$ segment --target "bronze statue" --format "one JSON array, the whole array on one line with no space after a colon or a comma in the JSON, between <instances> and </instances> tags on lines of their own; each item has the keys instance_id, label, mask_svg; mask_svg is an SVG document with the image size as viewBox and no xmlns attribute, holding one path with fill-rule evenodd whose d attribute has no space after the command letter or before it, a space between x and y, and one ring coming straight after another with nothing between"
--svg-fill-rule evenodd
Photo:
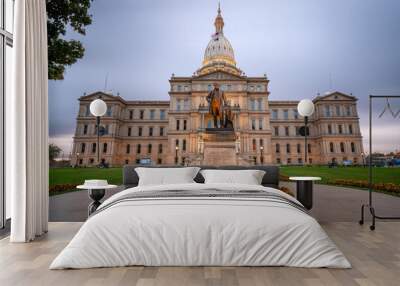
<instances>
[{"instance_id":1,"label":"bronze statue","mask_svg":"<svg viewBox=\"0 0 400 286\"><path fill-rule=\"evenodd\" d=\"M227 112L226 112L229 108L225 95L223 91L219 89L219 85L220 84L216 83L214 85L214 89L209 93L206 99L209 104L209 113L213 116L214 122L214 127L217 128L226 128L228 119L227 116Z\"/></svg>"}]
</instances>

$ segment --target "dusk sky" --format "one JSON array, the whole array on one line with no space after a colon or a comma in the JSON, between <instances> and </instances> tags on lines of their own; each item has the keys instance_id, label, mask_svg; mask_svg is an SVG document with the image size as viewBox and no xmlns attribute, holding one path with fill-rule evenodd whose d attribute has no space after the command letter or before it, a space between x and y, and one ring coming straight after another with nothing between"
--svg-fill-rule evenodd
<instances>
[{"instance_id":1,"label":"dusk sky","mask_svg":"<svg viewBox=\"0 0 400 286\"><path fill-rule=\"evenodd\" d=\"M336 90L359 97L358 109L365 146L368 141L368 94L400 94L400 1L396 0L276 0L232 1L221 1L222 16L225 22L224 33L233 46L237 65L249 76L262 76L265 72L270 80L270 100L296 100L315 97L319 93ZM105 89L105 79L108 74L107 90L119 95L126 99L168 100L169 80L172 73L178 76L189 76L201 66L204 52L214 28L213 24L218 6L218 1L171 0L167 1L145 0L95 0L92 5L93 24L88 26L86 37L71 32L66 37L81 40L86 50L84 58L68 68L63 81L49 81L50 134L51 141L62 147L67 154L71 148L78 107L78 98L84 94ZM379 119L378 115L385 105L383 101L374 105L374 151L400 150L400 114L395 120L387 114ZM400 99L391 101L395 113L400 109Z\"/></svg>"}]
</instances>

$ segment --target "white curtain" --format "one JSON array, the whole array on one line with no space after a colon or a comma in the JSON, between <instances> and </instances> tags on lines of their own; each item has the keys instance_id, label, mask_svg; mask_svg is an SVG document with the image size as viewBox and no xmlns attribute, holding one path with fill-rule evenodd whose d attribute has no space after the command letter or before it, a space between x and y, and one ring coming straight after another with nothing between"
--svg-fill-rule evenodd
<instances>
[{"instance_id":1,"label":"white curtain","mask_svg":"<svg viewBox=\"0 0 400 286\"><path fill-rule=\"evenodd\" d=\"M14 57L15 63L13 77L13 93L11 98L6 98L9 102L10 109L6 112L6 119L7 125L6 136L10 136L8 140L6 163L9 169L8 185L11 189L11 231L10 242L27 242L32 240L46 232L48 228L48 108L47 33L45 0L15 0L14 37Z\"/></svg>"}]
</instances>

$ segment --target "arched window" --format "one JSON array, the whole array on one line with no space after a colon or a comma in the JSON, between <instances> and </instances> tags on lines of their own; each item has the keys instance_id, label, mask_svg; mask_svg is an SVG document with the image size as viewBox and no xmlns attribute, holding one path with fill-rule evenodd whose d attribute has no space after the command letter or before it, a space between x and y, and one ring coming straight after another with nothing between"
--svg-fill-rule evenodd
<instances>
[{"instance_id":1,"label":"arched window","mask_svg":"<svg viewBox=\"0 0 400 286\"><path fill-rule=\"evenodd\" d=\"M356 153L355 146L354 142L351 142L351 152L355 153L355 151Z\"/></svg>"},{"instance_id":2,"label":"arched window","mask_svg":"<svg viewBox=\"0 0 400 286\"><path fill-rule=\"evenodd\" d=\"M290 144L286 144L286 152L289 153L291 152Z\"/></svg>"},{"instance_id":3,"label":"arched window","mask_svg":"<svg viewBox=\"0 0 400 286\"><path fill-rule=\"evenodd\" d=\"M86 145L85 143L81 143L81 153L85 153Z\"/></svg>"},{"instance_id":4,"label":"arched window","mask_svg":"<svg viewBox=\"0 0 400 286\"><path fill-rule=\"evenodd\" d=\"M127 144L126 149L126 153L129 154L130 152L130 144Z\"/></svg>"},{"instance_id":5,"label":"arched window","mask_svg":"<svg viewBox=\"0 0 400 286\"><path fill-rule=\"evenodd\" d=\"M141 152L141 144L138 144L137 147L137 154L140 154Z\"/></svg>"},{"instance_id":6,"label":"arched window","mask_svg":"<svg viewBox=\"0 0 400 286\"><path fill-rule=\"evenodd\" d=\"M92 143L92 153L95 153L96 151L97 146L96 143Z\"/></svg>"},{"instance_id":7,"label":"arched window","mask_svg":"<svg viewBox=\"0 0 400 286\"><path fill-rule=\"evenodd\" d=\"M345 147L343 142L341 142L340 145L341 152L344 153L345 151Z\"/></svg>"},{"instance_id":8,"label":"arched window","mask_svg":"<svg viewBox=\"0 0 400 286\"><path fill-rule=\"evenodd\" d=\"M330 145L330 152L333 153L334 153L334 145L331 141L329 145Z\"/></svg>"}]
</instances>

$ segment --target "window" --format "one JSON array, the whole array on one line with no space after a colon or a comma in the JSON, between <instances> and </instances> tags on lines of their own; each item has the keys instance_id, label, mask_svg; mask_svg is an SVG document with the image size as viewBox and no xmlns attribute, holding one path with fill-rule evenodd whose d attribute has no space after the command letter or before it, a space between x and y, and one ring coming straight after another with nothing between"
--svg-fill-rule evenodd
<instances>
[{"instance_id":1,"label":"window","mask_svg":"<svg viewBox=\"0 0 400 286\"><path fill-rule=\"evenodd\" d=\"M153 120L155 119L155 110L150 110L150 119Z\"/></svg>"},{"instance_id":2,"label":"window","mask_svg":"<svg viewBox=\"0 0 400 286\"><path fill-rule=\"evenodd\" d=\"M263 103L262 98L260 98L257 100L258 106L258 110L262 111L263 109Z\"/></svg>"},{"instance_id":3,"label":"window","mask_svg":"<svg viewBox=\"0 0 400 286\"><path fill-rule=\"evenodd\" d=\"M177 111L180 111L181 109L181 102L180 104L181 100L179 99L177 99L176 102L176 107Z\"/></svg>"},{"instance_id":4,"label":"window","mask_svg":"<svg viewBox=\"0 0 400 286\"><path fill-rule=\"evenodd\" d=\"M180 120L176 120L176 130L179 130L180 128Z\"/></svg>"},{"instance_id":5,"label":"window","mask_svg":"<svg viewBox=\"0 0 400 286\"><path fill-rule=\"evenodd\" d=\"M186 151L186 139L183 139L182 142L182 150L185 151Z\"/></svg>"},{"instance_id":6,"label":"window","mask_svg":"<svg viewBox=\"0 0 400 286\"><path fill-rule=\"evenodd\" d=\"M132 129L133 128L129 127L128 128L127 136L131 136L132 134Z\"/></svg>"},{"instance_id":7,"label":"window","mask_svg":"<svg viewBox=\"0 0 400 286\"><path fill-rule=\"evenodd\" d=\"M329 106L325 106L325 115L326 117L330 117L330 107Z\"/></svg>"},{"instance_id":8,"label":"window","mask_svg":"<svg viewBox=\"0 0 400 286\"><path fill-rule=\"evenodd\" d=\"M84 125L83 134L86 135L88 131L88 125L84 124L86 125Z\"/></svg>"},{"instance_id":9,"label":"window","mask_svg":"<svg viewBox=\"0 0 400 286\"><path fill-rule=\"evenodd\" d=\"M165 116L166 113L165 110L160 110L160 120L165 120L166 117Z\"/></svg>"},{"instance_id":10,"label":"window","mask_svg":"<svg viewBox=\"0 0 400 286\"><path fill-rule=\"evenodd\" d=\"M79 165L82 165L83 163L83 159L79 159Z\"/></svg>"},{"instance_id":11,"label":"window","mask_svg":"<svg viewBox=\"0 0 400 286\"><path fill-rule=\"evenodd\" d=\"M302 164L303 160L302 162L302 158L298 158L298 164Z\"/></svg>"},{"instance_id":12,"label":"window","mask_svg":"<svg viewBox=\"0 0 400 286\"><path fill-rule=\"evenodd\" d=\"M130 144L127 144L126 147L126 154L130 154Z\"/></svg>"},{"instance_id":13,"label":"window","mask_svg":"<svg viewBox=\"0 0 400 286\"><path fill-rule=\"evenodd\" d=\"M85 116L90 116L91 115L90 111L90 107L91 106L87 105L85 107Z\"/></svg>"},{"instance_id":14,"label":"window","mask_svg":"<svg viewBox=\"0 0 400 286\"><path fill-rule=\"evenodd\" d=\"M138 144L137 147L137 154L140 154L141 152L141 144Z\"/></svg>"},{"instance_id":15,"label":"window","mask_svg":"<svg viewBox=\"0 0 400 286\"><path fill-rule=\"evenodd\" d=\"M259 120L258 124L259 122L258 129L261 130L263 129L263 120L261 119L259 119Z\"/></svg>"},{"instance_id":16,"label":"window","mask_svg":"<svg viewBox=\"0 0 400 286\"><path fill-rule=\"evenodd\" d=\"M251 99L250 102L251 110L256 110L255 104L255 100L253 99Z\"/></svg>"},{"instance_id":17,"label":"window","mask_svg":"<svg viewBox=\"0 0 400 286\"><path fill-rule=\"evenodd\" d=\"M85 153L86 145L86 143L81 143L81 153Z\"/></svg>"},{"instance_id":18,"label":"window","mask_svg":"<svg viewBox=\"0 0 400 286\"><path fill-rule=\"evenodd\" d=\"M353 134L353 126L350 124L348 128L349 128L349 134Z\"/></svg>"},{"instance_id":19,"label":"window","mask_svg":"<svg viewBox=\"0 0 400 286\"><path fill-rule=\"evenodd\" d=\"M342 134L343 132L343 128L341 124L338 125L338 130L339 134Z\"/></svg>"},{"instance_id":20,"label":"window","mask_svg":"<svg viewBox=\"0 0 400 286\"><path fill-rule=\"evenodd\" d=\"M256 139L253 139L252 141L252 145L253 151L256 151L257 150L257 146Z\"/></svg>"},{"instance_id":21,"label":"window","mask_svg":"<svg viewBox=\"0 0 400 286\"><path fill-rule=\"evenodd\" d=\"M281 159L279 158L276 159L277 164L280 164L281 163Z\"/></svg>"},{"instance_id":22,"label":"window","mask_svg":"<svg viewBox=\"0 0 400 286\"><path fill-rule=\"evenodd\" d=\"M328 134L332 134L332 127L329 123L328 128Z\"/></svg>"},{"instance_id":23,"label":"window","mask_svg":"<svg viewBox=\"0 0 400 286\"><path fill-rule=\"evenodd\" d=\"M189 101L189 99L184 99L184 110L190 110Z\"/></svg>"},{"instance_id":24,"label":"window","mask_svg":"<svg viewBox=\"0 0 400 286\"><path fill-rule=\"evenodd\" d=\"M162 154L163 150L163 146L164 145L160 144L158 146L158 153L161 154Z\"/></svg>"},{"instance_id":25,"label":"window","mask_svg":"<svg viewBox=\"0 0 400 286\"><path fill-rule=\"evenodd\" d=\"M148 144L148 154L151 154L152 152L152 144Z\"/></svg>"},{"instance_id":26,"label":"window","mask_svg":"<svg viewBox=\"0 0 400 286\"><path fill-rule=\"evenodd\" d=\"M175 142L175 146L178 147L179 147L179 139L176 139Z\"/></svg>"},{"instance_id":27,"label":"window","mask_svg":"<svg viewBox=\"0 0 400 286\"><path fill-rule=\"evenodd\" d=\"M144 118L144 110L140 110L140 115L139 117L142 121Z\"/></svg>"},{"instance_id":28,"label":"window","mask_svg":"<svg viewBox=\"0 0 400 286\"><path fill-rule=\"evenodd\" d=\"M351 110L351 106L346 106L346 114L347 116L351 116L352 114Z\"/></svg>"},{"instance_id":29,"label":"window","mask_svg":"<svg viewBox=\"0 0 400 286\"><path fill-rule=\"evenodd\" d=\"M160 158L157 159L157 164L160 164L158 165L162 164L162 159Z\"/></svg>"},{"instance_id":30,"label":"window","mask_svg":"<svg viewBox=\"0 0 400 286\"><path fill-rule=\"evenodd\" d=\"M107 143L103 143L103 153L107 153L108 144Z\"/></svg>"},{"instance_id":31,"label":"window","mask_svg":"<svg viewBox=\"0 0 400 286\"><path fill-rule=\"evenodd\" d=\"M133 118L133 110L129 110L129 119L132 120Z\"/></svg>"},{"instance_id":32,"label":"window","mask_svg":"<svg viewBox=\"0 0 400 286\"><path fill-rule=\"evenodd\" d=\"M298 126L296 126L295 129L296 136L299 136L300 134L300 127Z\"/></svg>"},{"instance_id":33,"label":"window","mask_svg":"<svg viewBox=\"0 0 400 286\"><path fill-rule=\"evenodd\" d=\"M301 153L301 144L297 144L297 153Z\"/></svg>"},{"instance_id":34,"label":"window","mask_svg":"<svg viewBox=\"0 0 400 286\"><path fill-rule=\"evenodd\" d=\"M140 164L140 159L137 159L135 160L136 164Z\"/></svg>"},{"instance_id":35,"label":"window","mask_svg":"<svg viewBox=\"0 0 400 286\"><path fill-rule=\"evenodd\" d=\"M138 136L142 136L143 130L142 126L141 128L140 126L138 129Z\"/></svg>"},{"instance_id":36,"label":"window","mask_svg":"<svg viewBox=\"0 0 400 286\"><path fill-rule=\"evenodd\" d=\"M308 153L311 153L311 144L308 144L307 149L308 149Z\"/></svg>"},{"instance_id":37,"label":"window","mask_svg":"<svg viewBox=\"0 0 400 286\"><path fill-rule=\"evenodd\" d=\"M278 144L280 143L276 144L275 148L276 146L276 153L280 153L280 144Z\"/></svg>"},{"instance_id":38,"label":"window","mask_svg":"<svg viewBox=\"0 0 400 286\"><path fill-rule=\"evenodd\" d=\"M97 144L96 143L92 143L92 153L95 153L97 148Z\"/></svg>"},{"instance_id":39,"label":"window","mask_svg":"<svg viewBox=\"0 0 400 286\"><path fill-rule=\"evenodd\" d=\"M274 127L274 134L275 136L279 136L279 127Z\"/></svg>"},{"instance_id":40,"label":"window","mask_svg":"<svg viewBox=\"0 0 400 286\"><path fill-rule=\"evenodd\" d=\"M181 91L182 88L181 85L178 85L177 87L177 91Z\"/></svg>"},{"instance_id":41,"label":"window","mask_svg":"<svg viewBox=\"0 0 400 286\"><path fill-rule=\"evenodd\" d=\"M184 120L183 123L183 130L187 130L187 120Z\"/></svg>"},{"instance_id":42,"label":"window","mask_svg":"<svg viewBox=\"0 0 400 286\"><path fill-rule=\"evenodd\" d=\"M334 153L334 145L331 141L329 145L330 147L330 152L333 153Z\"/></svg>"},{"instance_id":43,"label":"window","mask_svg":"<svg viewBox=\"0 0 400 286\"><path fill-rule=\"evenodd\" d=\"M284 110L283 112L284 116L284 119L287 120L289 119L288 112L288 110Z\"/></svg>"},{"instance_id":44,"label":"window","mask_svg":"<svg viewBox=\"0 0 400 286\"><path fill-rule=\"evenodd\" d=\"M354 142L351 142L351 152L354 153L356 152L355 147L355 146Z\"/></svg>"},{"instance_id":45,"label":"window","mask_svg":"<svg viewBox=\"0 0 400 286\"><path fill-rule=\"evenodd\" d=\"M263 147L264 146L264 142L263 139L261 139L259 140L260 148L262 146Z\"/></svg>"},{"instance_id":46,"label":"window","mask_svg":"<svg viewBox=\"0 0 400 286\"><path fill-rule=\"evenodd\" d=\"M293 109L293 115L294 119L298 119L299 118L297 109Z\"/></svg>"},{"instance_id":47,"label":"window","mask_svg":"<svg viewBox=\"0 0 400 286\"><path fill-rule=\"evenodd\" d=\"M127 158L125 161L125 165L128 165L129 164L129 160Z\"/></svg>"},{"instance_id":48,"label":"window","mask_svg":"<svg viewBox=\"0 0 400 286\"><path fill-rule=\"evenodd\" d=\"M291 164L291 158L288 158L287 160L287 164Z\"/></svg>"},{"instance_id":49,"label":"window","mask_svg":"<svg viewBox=\"0 0 400 286\"><path fill-rule=\"evenodd\" d=\"M153 127L149 127L149 136L153 136Z\"/></svg>"},{"instance_id":50,"label":"window","mask_svg":"<svg viewBox=\"0 0 400 286\"><path fill-rule=\"evenodd\" d=\"M212 91L212 86L210 83L207 87L208 92L209 91Z\"/></svg>"},{"instance_id":51,"label":"window","mask_svg":"<svg viewBox=\"0 0 400 286\"><path fill-rule=\"evenodd\" d=\"M345 151L345 147L343 142L341 142L340 145L340 149L343 154Z\"/></svg>"},{"instance_id":52,"label":"window","mask_svg":"<svg viewBox=\"0 0 400 286\"><path fill-rule=\"evenodd\" d=\"M107 106L107 109L106 116L112 116L112 106Z\"/></svg>"},{"instance_id":53,"label":"window","mask_svg":"<svg viewBox=\"0 0 400 286\"><path fill-rule=\"evenodd\" d=\"M286 126L285 129L285 136L289 136L289 127Z\"/></svg>"},{"instance_id":54,"label":"window","mask_svg":"<svg viewBox=\"0 0 400 286\"><path fill-rule=\"evenodd\" d=\"M251 122L251 126L252 130L256 130L256 123L255 119L252 119Z\"/></svg>"},{"instance_id":55,"label":"window","mask_svg":"<svg viewBox=\"0 0 400 286\"><path fill-rule=\"evenodd\" d=\"M291 153L291 145L290 144L286 144L286 151L287 153Z\"/></svg>"},{"instance_id":56,"label":"window","mask_svg":"<svg viewBox=\"0 0 400 286\"><path fill-rule=\"evenodd\" d=\"M89 161L90 164L94 164L94 159L92 158L90 158Z\"/></svg>"},{"instance_id":57,"label":"window","mask_svg":"<svg viewBox=\"0 0 400 286\"><path fill-rule=\"evenodd\" d=\"M278 118L278 110L272 110L272 119L277 120Z\"/></svg>"},{"instance_id":58,"label":"window","mask_svg":"<svg viewBox=\"0 0 400 286\"><path fill-rule=\"evenodd\" d=\"M164 127L160 127L160 131L159 134L160 136L164 136Z\"/></svg>"},{"instance_id":59,"label":"window","mask_svg":"<svg viewBox=\"0 0 400 286\"><path fill-rule=\"evenodd\" d=\"M340 106L336 106L336 116L340 116L341 114Z\"/></svg>"}]
</instances>

